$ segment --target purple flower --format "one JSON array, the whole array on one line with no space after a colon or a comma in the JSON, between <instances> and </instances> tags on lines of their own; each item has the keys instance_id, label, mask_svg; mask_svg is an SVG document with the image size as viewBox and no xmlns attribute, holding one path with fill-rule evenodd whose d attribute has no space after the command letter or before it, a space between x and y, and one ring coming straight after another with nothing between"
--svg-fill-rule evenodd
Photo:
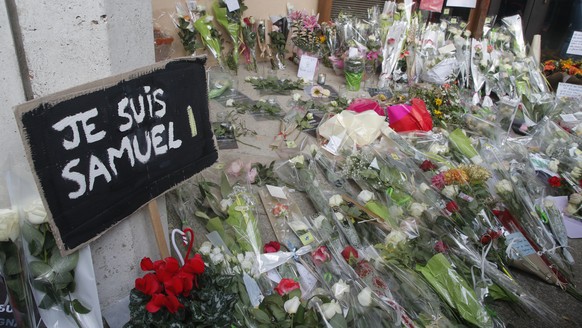
<instances>
[{"instance_id":1,"label":"purple flower","mask_svg":"<svg viewBox=\"0 0 582 328\"><path fill-rule=\"evenodd\" d=\"M378 59L379 53L378 51L369 51L367 54L367 59L369 60L373 60Z\"/></svg>"},{"instance_id":2,"label":"purple flower","mask_svg":"<svg viewBox=\"0 0 582 328\"><path fill-rule=\"evenodd\" d=\"M446 185L443 173L440 173L432 177L431 182L433 186L440 190L442 190L445 186Z\"/></svg>"},{"instance_id":3,"label":"purple flower","mask_svg":"<svg viewBox=\"0 0 582 328\"><path fill-rule=\"evenodd\" d=\"M318 20L318 16L320 15L310 15L312 16L308 16L304 17L303 22L304 27L308 30L311 31L312 31L317 28L319 28Z\"/></svg>"}]
</instances>

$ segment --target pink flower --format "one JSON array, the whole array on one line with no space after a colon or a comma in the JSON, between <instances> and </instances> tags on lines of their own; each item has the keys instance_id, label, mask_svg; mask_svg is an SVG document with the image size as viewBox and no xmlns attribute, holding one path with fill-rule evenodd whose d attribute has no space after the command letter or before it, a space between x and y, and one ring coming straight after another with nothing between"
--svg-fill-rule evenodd
<instances>
[{"instance_id":1,"label":"pink flower","mask_svg":"<svg viewBox=\"0 0 582 328\"><path fill-rule=\"evenodd\" d=\"M307 16L307 13L304 11L300 11L296 10L292 12L291 12L288 17L291 22L294 22L299 21L303 19Z\"/></svg>"},{"instance_id":2,"label":"pink flower","mask_svg":"<svg viewBox=\"0 0 582 328\"><path fill-rule=\"evenodd\" d=\"M442 241L437 241L435 245L434 246L434 250L439 253L444 253L448 250L448 246Z\"/></svg>"},{"instance_id":3,"label":"pink flower","mask_svg":"<svg viewBox=\"0 0 582 328\"><path fill-rule=\"evenodd\" d=\"M395 38L389 38L387 41L390 46L395 44L396 41Z\"/></svg>"},{"instance_id":4,"label":"pink flower","mask_svg":"<svg viewBox=\"0 0 582 328\"><path fill-rule=\"evenodd\" d=\"M310 31L312 31L317 28L319 28L318 19L319 15L312 15L310 16L306 16L303 20L303 24L304 28Z\"/></svg>"},{"instance_id":5,"label":"pink flower","mask_svg":"<svg viewBox=\"0 0 582 328\"><path fill-rule=\"evenodd\" d=\"M378 59L379 53L378 51L369 51L367 54L367 60L373 60Z\"/></svg>"},{"instance_id":6,"label":"pink flower","mask_svg":"<svg viewBox=\"0 0 582 328\"><path fill-rule=\"evenodd\" d=\"M256 178L258 174L258 172L256 168L252 168L251 170L247 172L247 182L250 183L254 183Z\"/></svg>"},{"instance_id":7,"label":"pink flower","mask_svg":"<svg viewBox=\"0 0 582 328\"><path fill-rule=\"evenodd\" d=\"M243 161L240 159L233 161L229 166L226 171L227 174L232 176L237 177L239 176L244 165Z\"/></svg>"},{"instance_id":8,"label":"pink flower","mask_svg":"<svg viewBox=\"0 0 582 328\"><path fill-rule=\"evenodd\" d=\"M280 243L276 241L272 241L264 245L263 249L264 253L271 253L278 252L280 249Z\"/></svg>"},{"instance_id":9,"label":"pink flower","mask_svg":"<svg viewBox=\"0 0 582 328\"><path fill-rule=\"evenodd\" d=\"M431 182L434 187L440 190L441 190L445 187L446 183L445 182L444 175L441 173L439 173L431 178Z\"/></svg>"}]
</instances>

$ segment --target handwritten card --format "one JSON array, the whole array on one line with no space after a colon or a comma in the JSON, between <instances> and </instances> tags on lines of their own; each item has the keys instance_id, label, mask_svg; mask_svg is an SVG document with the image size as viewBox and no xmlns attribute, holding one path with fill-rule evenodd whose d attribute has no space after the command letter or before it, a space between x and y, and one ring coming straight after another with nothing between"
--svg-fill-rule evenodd
<instances>
[{"instance_id":1,"label":"handwritten card","mask_svg":"<svg viewBox=\"0 0 582 328\"><path fill-rule=\"evenodd\" d=\"M582 32L580 31L574 31L574 32L567 50L567 54L580 55L582 55Z\"/></svg>"},{"instance_id":2,"label":"handwritten card","mask_svg":"<svg viewBox=\"0 0 582 328\"><path fill-rule=\"evenodd\" d=\"M287 199L284 189L278 186L266 185L267 188L271 196L276 198L283 199Z\"/></svg>"},{"instance_id":3,"label":"handwritten card","mask_svg":"<svg viewBox=\"0 0 582 328\"><path fill-rule=\"evenodd\" d=\"M226 4L229 11L230 12L240 9L240 6L238 0L224 0L225 4Z\"/></svg>"},{"instance_id":4,"label":"handwritten card","mask_svg":"<svg viewBox=\"0 0 582 328\"><path fill-rule=\"evenodd\" d=\"M314 78L316 71L318 62L318 58L309 56L304 54L301 58L297 75L298 78L303 78L312 81Z\"/></svg>"},{"instance_id":5,"label":"handwritten card","mask_svg":"<svg viewBox=\"0 0 582 328\"><path fill-rule=\"evenodd\" d=\"M558 87L556 92L556 96L560 98L563 97L569 98L573 98L582 96L582 86L568 83L558 83Z\"/></svg>"}]
</instances>

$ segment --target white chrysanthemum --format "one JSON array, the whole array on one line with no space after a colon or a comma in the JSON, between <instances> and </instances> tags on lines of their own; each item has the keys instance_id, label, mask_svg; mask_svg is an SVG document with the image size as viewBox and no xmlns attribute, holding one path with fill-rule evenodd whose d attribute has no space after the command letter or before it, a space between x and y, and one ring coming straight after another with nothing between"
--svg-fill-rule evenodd
<instances>
[{"instance_id":1,"label":"white chrysanthemum","mask_svg":"<svg viewBox=\"0 0 582 328\"><path fill-rule=\"evenodd\" d=\"M551 160L548 164L548 169L556 173L558 172L559 168L560 161L555 159L553 160Z\"/></svg>"},{"instance_id":2,"label":"white chrysanthemum","mask_svg":"<svg viewBox=\"0 0 582 328\"><path fill-rule=\"evenodd\" d=\"M407 235L402 232L398 230L393 230L386 236L385 240L385 244L390 245L395 247L397 245L401 242L407 240Z\"/></svg>"},{"instance_id":3,"label":"white chrysanthemum","mask_svg":"<svg viewBox=\"0 0 582 328\"><path fill-rule=\"evenodd\" d=\"M495 185L496 192L502 194L507 193L511 193L513 192L513 188L511 182L505 179L504 179L500 181Z\"/></svg>"}]
</instances>

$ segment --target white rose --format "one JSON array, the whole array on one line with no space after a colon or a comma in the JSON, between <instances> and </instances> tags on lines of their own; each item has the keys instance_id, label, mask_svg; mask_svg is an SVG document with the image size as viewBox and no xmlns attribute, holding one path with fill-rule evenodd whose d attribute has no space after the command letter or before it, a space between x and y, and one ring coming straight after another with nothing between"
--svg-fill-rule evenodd
<instances>
[{"instance_id":1,"label":"white rose","mask_svg":"<svg viewBox=\"0 0 582 328\"><path fill-rule=\"evenodd\" d=\"M262 102L264 103L268 101L267 100L263 98L262 98L257 101Z\"/></svg>"},{"instance_id":2,"label":"white rose","mask_svg":"<svg viewBox=\"0 0 582 328\"><path fill-rule=\"evenodd\" d=\"M405 4L403 3L398 3L397 6L397 10L402 11L405 9Z\"/></svg>"},{"instance_id":3,"label":"white rose","mask_svg":"<svg viewBox=\"0 0 582 328\"><path fill-rule=\"evenodd\" d=\"M297 93L294 93L292 97L293 100L295 101L299 101L301 97L301 94Z\"/></svg>"},{"instance_id":4,"label":"white rose","mask_svg":"<svg viewBox=\"0 0 582 328\"><path fill-rule=\"evenodd\" d=\"M371 34L373 35L369 35L368 38L368 40L374 42L377 40L375 35Z\"/></svg>"},{"instance_id":5,"label":"white rose","mask_svg":"<svg viewBox=\"0 0 582 328\"><path fill-rule=\"evenodd\" d=\"M289 314L295 314L300 304L300 299L296 296L294 296L294 297L288 300L284 303L284 307L285 311Z\"/></svg>"},{"instance_id":6,"label":"white rose","mask_svg":"<svg viewBox=\"0 0 582 328\"><path fill-rule=\"evenodd\" d=\"M416 218L420 218L423 212L428 208L426 204L416 203L412 203L414 204L411 204L409 211L412 216Z\"/></svg>"},{"instance_id":7,"label":"white rose","mask_svg":"<svg viewBox=\"0 0 582 328\"><path fill-rule=\"evenodd\" d=\"M339 281L332 286L331 290L334 295L336 299L340 300L344 297L342 296L349 294L350 290L350 286L343 281L343 279L340 279Z\"/></svg>"},{"instance_id":8,"label":"white rose","mask_svg":"<svg viewBox=\"0 0 582 328\"><path fill-rule=\"evenodd\" d=\"M338 221L343 221L345 219L343 214L339 212L335 212L335 215Z\"/></svg>"},{"instance_id":9,"label":"white rose","mask_svg":"<svg viewBox=\"0 0 582 328\"><path fill-rule=\"evenodd\" d=\"M582 203L582 194L577 193L573 193L575 194L570 195L569 203L576 205L580 205L578 204Z\"/></svg>"},{"instance_id":10,"label":"white rose","mask_svg":"<svg viewBox=\"0 0 582 328\"><path fill-rule=\"evenodd\" d=\"M397 218L403 215L403 211L399 206L395 205L393 205L388 209L390 217Z\"/></svg>"},{"instance_id":11,"label":"white rose","mask_svg":"<svg viewBox=\"0 0 582 328\"><path fill-rule=\"evenodd\" d=\"M232 99L228 99L226 102L226 107L233 107L234 105L234 100Z\"/></svg>"},{"instance_id":12,"label":"white rose","mask_svg":"<svg viewBox=\"0 0 582 328\"><path fill-rule=\"evenodd\" d=\"M17 210L7 209L0 209L0 241L6 241L10 240L14 241L18 238L19 234L19 219Z\"/></svg>"},{"instance_id":13,"label":"white rose","mask_svg":"<svg viewBox=\"0 0 582 328\"><path fill-rule=\"evenodd\" d=\"M34 225L38 225L44 223L48 221L48 217L41 200L37 200L33 202L27 207L23 209L26 214L26 218L30 223Z\"/></svg>"},{"instance_id":14,"label":"white rose","mask_svg":"<svg viewBox=\"0 0 582 328\"><path fill-rule=\"evenodd\" d=\"M246 78L245 76L245 81L248 82L250 82L252 78L251 76L247 76Z\"/></svg>"},{"instance_id":15,"label":"white rose","mask_svg":"<svg viewBox=\"0 0 582 328\"><path fill-rule=\"evenodd\" d=\"M574 179L580 179L582 176L582 168L578 167L576 167L572 170L571 175Z\"/></svg>"},{"instance_id":16,"label":"white rose","mask_svg":"<svg viewBox=\"0 0 582 328\"><path fill-rule=\"evenodd\" d=\"M308 120L312 120L313 118L313 114L310 112L306 114L307 121Z\"/></svg>"},{"instance_id":17,"label":"white rose","mask_svg":"<svg viewBox=\"0 0 582 328\"><path fill-rule=\"evenodd\" d=\"M321 229L323 222L326 218L325 216L321 215L320 215L314 219L313 220L313 224L316 230L317 228L317 230Z\"/></svg>"},{"instance_id":18,"label":"white rose","mask_svg":"<svg viewBox=\"0 0 582 328\"><path fill-rule=\"evenodd\" d=\"M358 301L362 306L367 307L371 305L372 303L372 290L368 287L366 287L357 295Z\"/></svg>"},{"instance_id":19,"label":"white rose","mask_svg":"<svg viewBox=\"0 0 582 328\"><path fill-rule=\"evenodd\" d=\"M309 228L306 224L301 221L295 220L291 220L293 221L289 221L288 224L293 231L307 231Z\"/></svg>"},{"instance_id":20,"label":"white rose","mask_svg":"<svg viewBox=\"0 0 582 328\"><path fill-rule=\"evenodd\" d=\"M366 190L362 190L357 197L358 201L359 201L364 204L365 204L374 199L374 195L375 196L373 192Z\"/></svg>"},{"instance_id":21,"label":"white rose","mask_svg":"<svg viewBox=\"0 0 582 328\"><path fill-rule=\"evenodd\" d=\"M444 187L442 191L441 191L443 195L451 199L455 197L458 194L459 190L458 186L454 185L448 185Z\"/></svg>"},{"instance_id":22,"label":"white rose","mask_svg":"<svg viewBox=\"0 0 582 328\"><path fill-rule=\"evenodd\" d=\"M329 206L332 207L338 207L343 203L343 199L341 195L337 194L330 197L329 202Z\"/></svg>"},{"instance_id":23,"label":"white rose","mask_svg":"<svg viewBox=\"0 0 582 328\"><path fill-rule=\"evenodd\" d=\"M330 303L326 303L321 306L323 314L324 314L325 318L329 320L333 318L336 314L341 314L342 312L340 305L334 300L333 299Z\"/></svg>"},{"instance_id":24,"label":"white rose","mask_svg":"<svg viewBox=\"0 0 582 328\"><path fill-rule=\"evenodd\" d=\"M509 193L513 192L513 190L511 182L505 179L504 179L500 181L495 185L496 192L501 194L505 193Z\"/></svg>"},{"instance_id":25,"label":"white rose","mask_svg":"<svg viewBox=\"0 0 582 328\"><path fill-rule=\"evenodd\" d=\"M206 9L204 5L197 5L196 10L199 12L205 11Z\"/></svg>"},{"instance_id":26,"label":"white rose","mask_svg":"<svg viewBox=\"0 0 582 328\"><path fill-rule=\"evenodd\" d=\"M296 156L291 159L290 160L291 163L296 164L303 165L304 163L304 157L303 155L300 155Z\"/></svg>"},{"instance_id":27,"label":"white rose","mask_svg":"<svg viewBox=\"0 0 582 328\"><path fill-rule=\"evenodd\" d=\"M220 202L220 206L222 211L225 212L227 211L230 206L231 206L233 202L232 200L227 198L228 199L222 199Z\"/></svg>"},{"instance_id":28,"label":"white rose","mask_svg":"<svg viewBox=\"0 0 582 328\"><path fill-rule=\"evenodd\" d=\"M204 241L206 242L203 242L199 249L199 252L203 255L208 255L210 254L212 249L212 244L208 241Z\"/></svg>"},{"instance_id":29,"label":"white rose","mask_svg":"<svg viewBox=\"0 0 582 328\"><path fill-rule=\"evenodd\" d=\"M209 23L213 21L213 16L208 15L207 17L206 15L205 22L208 23Z\"/></svg>"},{"instance_id":30,"label":"white rose","mask_svg":"<svg viewBox=\"0 0 582 328\"><path fill-rule=\"evenodd\" d=\"M396 246L401 242L407 240L407 235L402 232L398 230L393 230L386 236L385 240L385 244L390 245L395 247Z\"/></svg>"},{"instance_id":31,"label":"white rose","mask_svg":"<svg viewBox=\"0 0 582 328\"><path fill-rule=\"evenodd\" d=\"M559 169L558 166L560 163L560 161L558 160L551 160L548 164L548 169L552 171L557 173Z\"/></svg>"}]
</instances>

